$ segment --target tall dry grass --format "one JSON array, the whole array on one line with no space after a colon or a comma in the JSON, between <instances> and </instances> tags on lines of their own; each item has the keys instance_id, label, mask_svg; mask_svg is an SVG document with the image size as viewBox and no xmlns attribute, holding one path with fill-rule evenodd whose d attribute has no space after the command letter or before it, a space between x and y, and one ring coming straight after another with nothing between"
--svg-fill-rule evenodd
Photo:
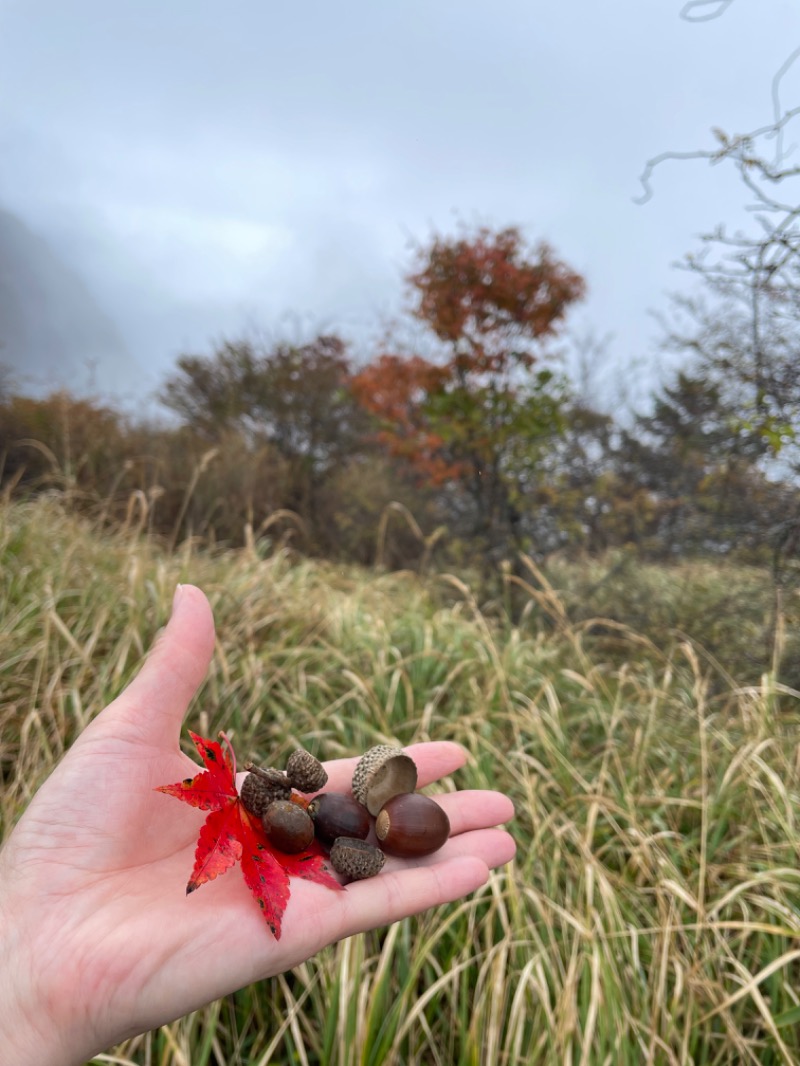
<instances>
[{"instance_id":1,"label":"tall dry grass","mask_svg":"<svg viewBox=\"0 0 800 1066\"><path fill-rule=\"evenodd\" d=\"M122 688L166 617L175 582L191 580L205 588L215 608L219 644L206 682L190 714L200 732L229 731L241 756L277 760L299 742L325 757L357 752L377 741L446 738L465 744L471 758L452 786L505 788L515 801L518 859L471 899L334 946L289 974L247 988L169 1026L130 1041L94 1061L145 1066L440 1064L681 1064L800 1063L800 875L797 868L800 698L769 671L744 685L690 640L665 632L661 641L615 621L598 644L596 623L573 620L565 593L531 565L513 590L531 601L514 626L495 608L483 612L461 578L370 574L244 551L213 557L186 545L173 555L159 551L134 527L110 537L64 512L54 499L0 509L0 824L6 834L34 791L89 718Z\"/></svg>"}]
</instances>

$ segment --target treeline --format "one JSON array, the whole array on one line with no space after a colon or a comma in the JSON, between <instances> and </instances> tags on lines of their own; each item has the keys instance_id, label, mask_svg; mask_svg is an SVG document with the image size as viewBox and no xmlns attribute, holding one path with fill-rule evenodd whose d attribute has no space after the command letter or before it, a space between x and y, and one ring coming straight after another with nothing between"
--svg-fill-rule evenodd
<instances>
[{"instance_id":1,"label":"treeline","mask_svg":"<svg viewBox=\"0 0 800 1066\"><path fill-rule=\"evenodd\" d=\"M110 522L134 524L176 545L189 536L228 546L250 541L266 552L285 540L304 553L391 567L462 565L496 566L525 552L537 556L555 551L596 553L629 545L650 560L709 555L783 565L800 551L800 497L793 448L799 383L783 369L773 367L778 397L766 396L763 351L757 397L748 394L746 333L739 333L737 361L731 358L731 344L709 349L655 394L649 411L620 422L576 393L552 352L571 306L583 296L585 282L544 244L528 248L517 230L479 230L421 248L408 278L412 313L430 336L427 356L384 348L358 366L343 340L323 334L306 343L259 346L246 340L225 342L209 355L181 356L159 397L174 417L159 423L133 419L105 406L60 392L45 399L0 394L0 480L15 495L59 488Z\"/></svg>"}]
</instances>

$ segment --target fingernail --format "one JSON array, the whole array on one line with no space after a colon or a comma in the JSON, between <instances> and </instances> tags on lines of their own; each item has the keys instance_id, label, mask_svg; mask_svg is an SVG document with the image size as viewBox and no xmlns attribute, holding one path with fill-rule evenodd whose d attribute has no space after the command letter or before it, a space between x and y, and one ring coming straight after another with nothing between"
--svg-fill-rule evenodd
<instances>
[{"instance_id":1,"label":"fingernail","mask_svg":"<svg viewBox=\"0 0 800 1066\"><path fill-rule=\"evenodd\" d=\"M173 596L172 607L173 614L179 603L184 591L184 585L178 583Z\"/></svg>"}]
</instances>

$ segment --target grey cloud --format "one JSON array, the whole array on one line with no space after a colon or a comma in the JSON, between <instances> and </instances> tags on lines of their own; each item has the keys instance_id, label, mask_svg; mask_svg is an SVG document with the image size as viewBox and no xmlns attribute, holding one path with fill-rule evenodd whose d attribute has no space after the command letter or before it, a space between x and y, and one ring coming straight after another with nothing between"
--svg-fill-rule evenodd
<instances>
[{"instance_id":1,"label":"grey cloud","mask_svg":"<svg viewBox=\"0 0 800 1066\"><path fill-rule=\"evenodd\" d=\"M371 316L398 308L409 236L423 240L432 228L451 230L456 218L524 226L532 238L547 237L590 281L587 315L602 333L615 333L614 353L622 361L652 347L653 326L646 309L663 304L664 289L679 283L669 269L699 231L741 214L742 192L722 175L668 167L658 176L656 199L643 209L632 204L644 160L659 151L707 143L711 124L754 125L769 116L769 80L800 31L800 12L786 8L770 17L744 3L716 22L692 27L678 18L679 0L551 3L524 0L428 2L282 5L246 0L228 3L140 0L136 4L28 0L3 7L0 17L0 201L45 235L82 275L110 312L139 358L161 371L181 346L258 319L268 327L290 311L364 330Z\"/></svg>"}]
</instances>

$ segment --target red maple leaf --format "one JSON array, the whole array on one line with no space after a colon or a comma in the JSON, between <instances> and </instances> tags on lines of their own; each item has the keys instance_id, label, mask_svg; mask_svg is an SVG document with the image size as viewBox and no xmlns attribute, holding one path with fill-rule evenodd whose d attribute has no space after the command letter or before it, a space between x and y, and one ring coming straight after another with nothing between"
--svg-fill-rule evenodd
<instances>
[{"instance_id":1,"label":"red maple leaf","mask_svg":"<svg viewBox=\"0 0 800 1066\"><path fill-rule=\"evenodd\" d=\"M240 801L235 782L236 767L233 750L223 733L224 745L189 732L202 760L206 770L175 784L159 786L156 790L209 812L199 834L193 870L186 889L187 894L226 871L238 861L247 884L277 940L281 934L281 919L290 896L289 875L298 876L336 890L343 888L328 872L321 846L315 841L304 851L289 856L272 847L259 820L250 815Z\"/></svg>"}]
</instances>

